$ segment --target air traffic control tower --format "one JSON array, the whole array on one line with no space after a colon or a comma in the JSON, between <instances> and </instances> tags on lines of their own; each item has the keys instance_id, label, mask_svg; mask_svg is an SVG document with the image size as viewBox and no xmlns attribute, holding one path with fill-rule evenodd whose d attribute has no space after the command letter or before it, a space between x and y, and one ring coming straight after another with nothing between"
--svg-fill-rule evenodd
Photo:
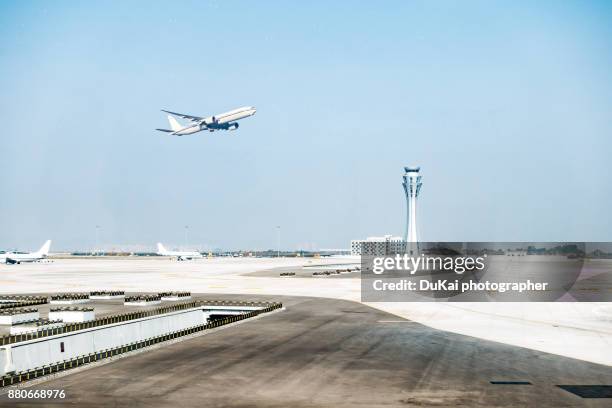
<instances>
[{"instance_id":1,"label":"air traffic control tower","mask_svg":"<svg viewBox=\"0 0 612 408\"><path fill-rule=\"evenodd\" d=\"M407 209L406 226L404 238L406 245L406 253L410 254L414 254L418 253L418 243L416 217L416 212L417 200L422 184L420 172L420 167L404 167L405 172L403 176L403 187L406 195Z\"/></svg>"}]
</instances>

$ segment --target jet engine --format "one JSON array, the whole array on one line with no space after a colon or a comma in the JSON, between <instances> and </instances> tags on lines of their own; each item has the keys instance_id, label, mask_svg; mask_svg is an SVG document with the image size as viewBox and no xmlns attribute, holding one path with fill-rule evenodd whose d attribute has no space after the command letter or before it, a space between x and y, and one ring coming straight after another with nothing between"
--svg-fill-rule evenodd
<instances>
[{"instance_id":1,"label":"jet engine","mask_svg":"<svg viewBox=\"0 0 612 408\"><path fill-rule=\"evenodd\" d=\"M230 125L229 123L228 130L233 131L239 128L239 124L237 123L231 123Z\"/></svg>"},{"instance_id":2,"label":"jet engine","mask_svg":"<svg viewBox=\"0 0 612 408\"><path fill-rule=\"evenodd\" d=\"M217 122L217 118L214 116L212 116L204 119L204 123L208 125L212 124L216 124Z\"/></svg>"}]
</instances>

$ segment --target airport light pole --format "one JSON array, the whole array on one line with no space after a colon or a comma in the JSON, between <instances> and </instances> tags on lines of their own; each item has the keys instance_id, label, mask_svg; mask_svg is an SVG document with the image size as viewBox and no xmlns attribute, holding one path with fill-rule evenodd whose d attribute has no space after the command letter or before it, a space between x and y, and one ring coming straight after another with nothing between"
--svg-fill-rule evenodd
<instances>
[{"instance_id":1,"label":"airport light pole","mask_svg":"<svg viewBox=\"0 0 612 408\"><path fill-rule=\"evenodd\" d=\"M185 225L185 249L187 249L188 243L188 232L189 226L187 225Z\"/></svg>"},{"instance_id":2,"label":"airport light pole","mask_svg":"<svg viewBox=\"0 0 612 408\"><path fill-rule=\"evenodd\" d=\"M95 227L95 244L94 253L96 253L96 255L99 251L99 231L100 227L101 226L97 225Z\"/></svg>"},{"instance_id":3,"label":"airport light pole","mask_svg":"<svg viewBox=\"0 0 612 408\"><path fill-rule=\"evenodd\" d=\"M277 258L280 258L280 226L276 226L277 232Z\"/></svg>"}]
</instances>

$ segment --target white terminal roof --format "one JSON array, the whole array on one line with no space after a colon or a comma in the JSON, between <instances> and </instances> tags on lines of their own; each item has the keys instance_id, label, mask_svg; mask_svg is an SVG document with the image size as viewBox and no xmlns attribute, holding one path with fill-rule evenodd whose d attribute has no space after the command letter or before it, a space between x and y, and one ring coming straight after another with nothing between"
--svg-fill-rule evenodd
<instances>
[{"instance_id":1,"label":"white terminal roof","mask_svg":"<svg viewBox=\"0 0 612 408\"><path fill-rule=\"evenodd\" d=\"M403 240L403 238L398 236L386 235L385 236L379 237L374 236L372 237L367 237L365 241L377 242L394 241L399 241Z\"/></svg>"}]
</instances>

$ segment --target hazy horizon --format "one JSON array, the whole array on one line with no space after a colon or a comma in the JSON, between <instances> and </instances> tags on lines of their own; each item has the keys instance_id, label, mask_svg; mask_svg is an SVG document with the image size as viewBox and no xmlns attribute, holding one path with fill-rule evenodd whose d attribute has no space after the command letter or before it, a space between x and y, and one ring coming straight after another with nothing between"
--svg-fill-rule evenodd
<instances>
[{"instance_id":1,"label":"hazy horizon","mask_svg":"<svg viewBox=\"0 0 612 408\"><path fill-rule=\"evenodd\" d=\"M53 240L52 250L90 250L96 246L96 224L99 228L99 245L154 246L156 242L185 247L185 225L189 225L187 247L241 249L275 249L280 225L282 249L348 248L350 240L387 234L404 235L405 201L401 184L404 165L421 165L423 183L418 210L420 239L428 241L612 241L612 120L612 5L608 2L431 2L423 1L358 4L351 2L265 3L239 2L3 2L0 6L0 93L2 198L0 202L0 249L37 250L47 238ZM161 108L203 117L245 105L256 106L258 114L241 122L240 130L173 137L153 130L168 125Z\"/></svg>"}]
</instances>

